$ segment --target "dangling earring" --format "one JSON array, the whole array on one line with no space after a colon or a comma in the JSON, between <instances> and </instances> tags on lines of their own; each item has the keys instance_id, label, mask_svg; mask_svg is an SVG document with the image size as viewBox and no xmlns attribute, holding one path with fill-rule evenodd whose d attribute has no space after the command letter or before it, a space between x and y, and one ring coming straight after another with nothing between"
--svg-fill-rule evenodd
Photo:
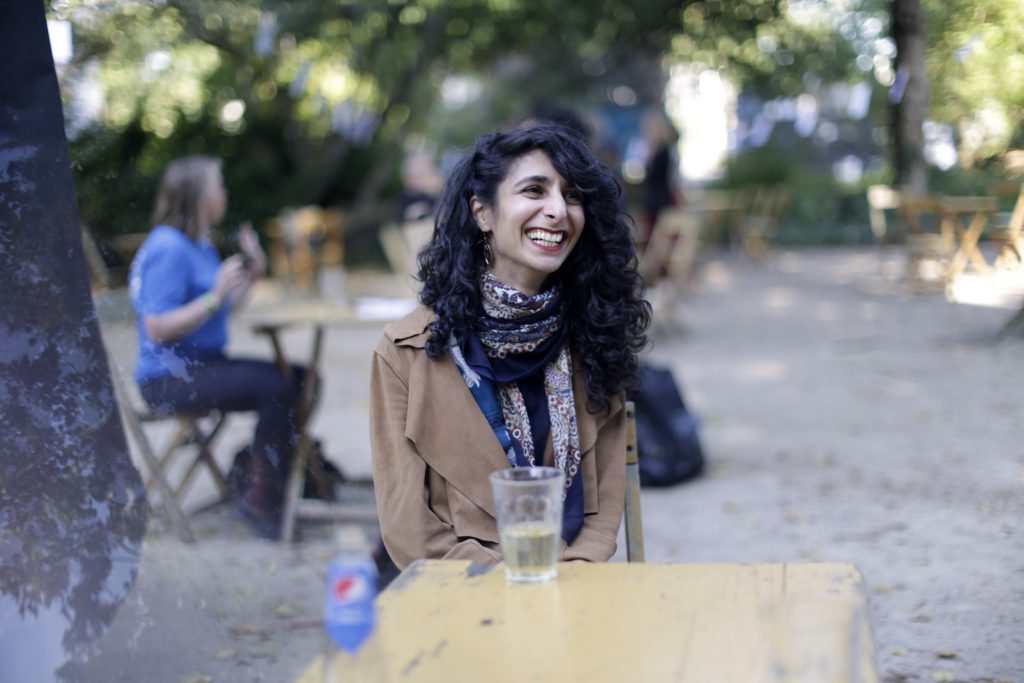
<instances>
[{"instance_id":1,"label":"dangling earring","mask_svg":"<svg viewBox=\"0 0 1024 683\"><path fill-rule=\"evenodd\" d=\"M482 240L482 245L484 262L486 267L490 268L492 260L491 247L488 239L485 236Z\"/></svg>"}]
</instances>

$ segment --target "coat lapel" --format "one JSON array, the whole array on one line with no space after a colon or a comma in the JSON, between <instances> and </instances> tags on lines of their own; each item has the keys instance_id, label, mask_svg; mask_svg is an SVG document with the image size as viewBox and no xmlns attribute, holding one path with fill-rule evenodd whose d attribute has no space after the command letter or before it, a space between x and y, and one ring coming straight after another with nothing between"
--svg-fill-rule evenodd
<instances>
[{"instance_id":1,"label":"coat lapel","mask_svg":"<svg viewBox=\"0 0 1024 683\"><path fill-rule=\"evenodd\" d=\"M450 357L446 356L439 360L416 363L409 378L409 401L405 436L416 444L417 451L427 464L464 495L494 517L495 511L489 478L492 472L509 467L509 463L494 433Z\"/></svg>"}]
</instances>

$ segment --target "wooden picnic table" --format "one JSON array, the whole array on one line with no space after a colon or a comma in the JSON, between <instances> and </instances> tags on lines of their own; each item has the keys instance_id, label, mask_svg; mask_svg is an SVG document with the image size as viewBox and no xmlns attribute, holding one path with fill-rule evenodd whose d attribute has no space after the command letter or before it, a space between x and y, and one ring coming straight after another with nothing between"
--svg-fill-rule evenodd
<instances>
[{"instance_id":1,"label":"wooden picnic table","mask_svg":"<svg viewBox=\"0 0 1024 683\"><path fill-rule=\"evenodd\" d=\"M312 329L312 342L308 357L302 361L307 369L303 381L298 416L300 434L286 486L282 521L281 540L287 542L292 539L297 518L376 522L376 509L371 505L326 503L327 491L321 490L321 500L302 499L307 462L313 471L316 486L323 487L324 479L320 459L313 457L314 440L308 429L308 424L320 392L323 340L327 327L369 326L383 327L387 320L361 318L355 309L326 299L309 299L266 310L244 313L255 334L266 336L271 344L278 369L287 377L291 377L292 369L284 349L282 333L290 329Z\"/></svg>"},{"instance_id":2,"label":"wooden picnic table","mask_svg":"<svg viewBox=\"0 0 1024 683\"><path fill-rule=\"evenodd\" d=\"M507 583L501 565L489 569L463 561L432 560L415 562L378 598L379 626L362 655L338 665L331 680L364 680L374 654L386 680L414 683L465 681L564 683L568 681L606 682L771 683L810 681L817 683L877 683L873 642L865 614L865 595L860 573L850 564L722 564L560 563L558 579L544 584ZM296 683L323 682L323 658L316 659ZM798 676L796 662L803 664L803 677Z\"/></svg>"},{"instance_id":3,"label":"wooden picnic table","mask_svg":"<svg viewBox=\"0 0 1024 683\"><path fill-rule=\"evenodd\" d=\"M923 218L930 214L937 218L938 236L941 240L943 249L949 260L945 278L948 283L965 271L970 263L979 273L989 273L990 267L978 247L979 241L987 225L998 208L996 198L988 196L960 196L939 195L918 197L903 197L900 201L901 212L911 235L924 235L935 234L934 230L929 230Z\"/></svg>"}]
</instances>

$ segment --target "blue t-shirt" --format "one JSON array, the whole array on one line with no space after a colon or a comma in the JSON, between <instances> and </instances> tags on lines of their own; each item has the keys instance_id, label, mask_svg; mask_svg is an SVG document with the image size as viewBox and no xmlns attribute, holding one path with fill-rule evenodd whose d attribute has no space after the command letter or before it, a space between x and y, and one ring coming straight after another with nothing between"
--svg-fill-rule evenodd
<instances>
[{"instance_id":1,"label":"blue t-shirt","mask_svg":"<svg viewBox=\"0 0 1024 683\"><path fill-rule=\"evenodd\" d=\"M171 375L185 379L189 378L188 368L190 364L221 356L227 343L228 308L224 306L190 334L172 343L158 343L147 337L143 320L146 316L163 313L177 308L213 289L221 261L215 247L207 241L193 241L177 228L161 225L152 230L137 253L131 267L129 284L132 302L137 314L137 327L140 346L135 380L140 383L150 379Z\"/></svg>"}]
</instances>

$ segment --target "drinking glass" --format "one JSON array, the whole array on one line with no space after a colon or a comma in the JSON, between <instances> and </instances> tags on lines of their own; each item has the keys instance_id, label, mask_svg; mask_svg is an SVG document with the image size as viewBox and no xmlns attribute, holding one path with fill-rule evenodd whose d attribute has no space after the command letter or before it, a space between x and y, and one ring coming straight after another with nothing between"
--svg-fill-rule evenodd
<instances>
[{"instance_id":1,"label":"drinking glass","mask_svg":"<svg viewBox=\"0 0 1024 683\"><path fill-rule=\"evenodd\" d=\"M490 477L495 503L500 543L503 552L506 576L509 581L532 583L548 581L557 577L557 562L559 553L563 503L562 494L564 475L560 469L548 467L521 467L495 471Z\"/></svg>"}]
</instances>

